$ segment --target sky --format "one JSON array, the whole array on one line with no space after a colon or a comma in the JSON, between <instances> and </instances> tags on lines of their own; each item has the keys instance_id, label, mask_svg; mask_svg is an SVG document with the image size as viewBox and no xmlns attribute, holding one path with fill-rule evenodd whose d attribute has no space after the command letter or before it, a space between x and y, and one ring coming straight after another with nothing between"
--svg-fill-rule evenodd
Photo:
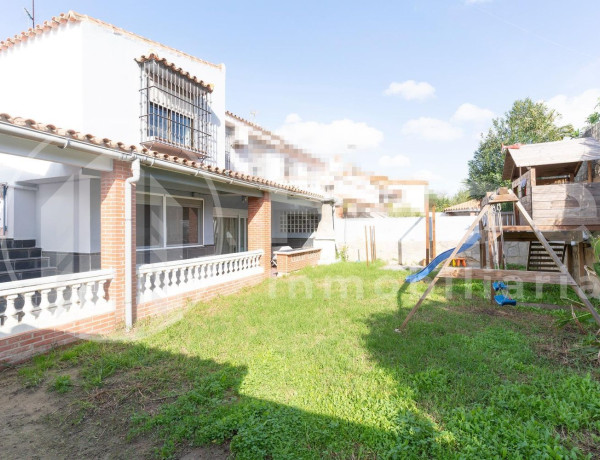
<instances>
[{"instance_id":1,"label":"sky","mask_svg":"<svg viewBox=\"0 0 600 460\"><path fill-rule=\"evenodd\" d=\"M516 99L530 97L536 101L542 100L562 114L562 121L580 128L600 97L600 49L597 45L597 20L600 15L600 2L592 0L569 2L554 0L463 0L335 1L220 1L36 0L36 18L39 22L71 9L105 21L215 63L225 63L227 72L227 109L280 134L296 144L324 157L339 156L367 170L397 179L428 179L433 191L453 193L460 188L481 133L487 130L493 117L504 114ZM31 8L31 0L0 0L0 39L14 35L32 24L22 8Z\"/></svg>"}]
</instances>

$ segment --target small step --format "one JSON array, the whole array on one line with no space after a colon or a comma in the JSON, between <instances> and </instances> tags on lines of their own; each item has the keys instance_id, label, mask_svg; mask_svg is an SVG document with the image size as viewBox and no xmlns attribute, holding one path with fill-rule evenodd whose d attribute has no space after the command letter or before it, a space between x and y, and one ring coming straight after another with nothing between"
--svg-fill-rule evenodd
<instances>
[{"instance_id":1,"label":"small step","mask_svg":"<svg viewBox=\"0 0 600 460\"><path fill-rule=\"evenodd\" d=\"M528 260L527 265L527 270L532 271L560 272L549 253L546 250L540 242L531 242L529 246ZM565 250L565 242L555 242L549 242L549 245L561 262L564 262Z\"/></svg>"},{"instance_id":2,"label":"small step","mask_svg":"<svg viewBox=\"0 0 600 460\"><path fill-rule=\"evenodd\" d=\"M43 258L41 257L35 257L37 258L16 259L4 260L0 260L0 273L4 272L8 272L18 270L36 269L42 268Z\"/></svg>"},{"instance_id":3,"label":"small step","mask_svg":"<svg viewBox=\"0 0 600 460\"><path fill-rule=\"evenodd\" d=\"M4 238L0 238L0 249L23 248L32 248L36 246L36 239L22 239Z\"/></svg>"},{"instance_id":4,"label":"small step","mask_svg":"<svg viewBox=\"0 0 600 460\"><path fill-rule=\"evenodd\" d=\"M533 264L538 263L548 263L552 265L556 265L552 259L553 258L547 257L530 257L529 259L529 263Z\"/></svg>"},{"instance_id":5,"label":"small step","mask_svg":"<svg viewBox=\"0 0 600 460\"><path fill-rule=\"evenodd\" d=\"M52 276L56 275L56 268L38 268L36 269L17 270L10 272L0 272L0 283L23 280L30 279L39 278L47 276Z\"/></svg>"},{"instance_id":6,"label":"small step","mask_svg":"<svg viewBox=\"0 0 600 460\"><path fill-rule=\"evenodd\" d=\"M23 259L41 257L42 252L41 248L35 247L29 248L0 248L0 260L6 260Z\"/></svg>"}]
</instances>

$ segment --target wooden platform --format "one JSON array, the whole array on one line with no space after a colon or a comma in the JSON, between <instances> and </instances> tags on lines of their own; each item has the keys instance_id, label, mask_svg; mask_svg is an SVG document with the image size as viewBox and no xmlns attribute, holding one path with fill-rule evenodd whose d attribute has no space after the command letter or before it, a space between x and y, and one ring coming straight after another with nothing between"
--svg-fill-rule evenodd
<instances>
[{"instance_id":1,"label":"wooden platform","mask_svg":"<svg viewBox=\"0 0 600 460\"><path fill-rule=\"evenodd\" d=\"M479 279L489 280L518 281L545 284L551 284L576 285L575 281L571 278L560 272L556 272L513 270L495 270L487 268L483 269L479 268L470 268L448 267L442 269L438 275L441 278Z\"/></svg>"},{"instance_id":2,"label":"wooden platform","mask_svg":"<svg viewBox=\"0 0 600 460\"><path fill-rule=\"evenodd\" d=\"M572 241L580 242L583 240L582 235L582 230L580 226L574 226L546 227L542 226L537 228L547 237L548 240L569 242ZM503 226L504 238L505 241L538 241L534 231L527 225L514 225L512 226ZM600 230L600 225L594 226L586 226L585 228L591 231Z\"/></svg>"}]
</instances>

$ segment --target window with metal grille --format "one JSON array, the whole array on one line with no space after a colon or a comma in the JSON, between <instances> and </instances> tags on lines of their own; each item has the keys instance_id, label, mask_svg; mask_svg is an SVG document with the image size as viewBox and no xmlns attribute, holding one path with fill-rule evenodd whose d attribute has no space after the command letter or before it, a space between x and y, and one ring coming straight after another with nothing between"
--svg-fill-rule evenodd
<instances>
[{"instance_id":1,"label":"window with metal grille","mask_svg":"<svg viewBox=\"0 0 600 460\"><path fill-rule=\"evenodd\" d=\"M281 214L280 219L280 232L285 233L312 233L316 231L319 223L319 214L314 211L289 211Z\"/></svg>"},{"instance_id":2,"label":"window with metal grille","mask_svg":"<svg viewBox=\"0 0 600 460\"><path fill-rule=\"evenodd\" d=\"M225 153L225 169L231 169L231 152L233 144L234 138L234 129L228 126L226 129Z\"/></svg>"},{"instance_id":3,"label":"window with metal grille","mask_svg":"<svg viewBox=\"0 0 600 460\"><path fill-rule=\"evenodd\" d=\"M151 149L176 154L187 153L190 158L216 164L216 153L212 133L214 128L211 123L210 94L207 88L188 77L179 73L157 60L150 59L140 63L141 71L141 132L143 145Z\"/></svg>"}]
</instances>

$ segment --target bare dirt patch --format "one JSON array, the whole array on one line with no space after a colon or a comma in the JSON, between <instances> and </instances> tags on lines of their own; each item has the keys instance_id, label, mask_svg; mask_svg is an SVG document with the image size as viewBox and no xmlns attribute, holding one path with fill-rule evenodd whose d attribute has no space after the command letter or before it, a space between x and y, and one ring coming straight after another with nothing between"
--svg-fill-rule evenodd
<instances>
[{"instance_id":1,"label":"bare dirt patch","mask_svg":"<svg viewBox=\"0 0 600 460\"><path fill-rule=\"evenodd\" d=\"M16 368L0 372L1 387L0 396L0 437L3 441L0 457L4 459L81 458L113 459L154 458L158 443L149 436L128 439L131 414L135 408L142 408L150 413L156 411L162 401L144 395L143 390L134 386L126 387L121 379L115 379L103 387L87 391L76 387L70 392L62 395L50 390L47 382L54 376L49 373L45 383L35 388L26 388ZM193 449L183 446L178 456L187 460L226 459L231 455L228 446L211 446ZM77 374L73 368L69 373Z\"/></svg>"}]
</instances>

